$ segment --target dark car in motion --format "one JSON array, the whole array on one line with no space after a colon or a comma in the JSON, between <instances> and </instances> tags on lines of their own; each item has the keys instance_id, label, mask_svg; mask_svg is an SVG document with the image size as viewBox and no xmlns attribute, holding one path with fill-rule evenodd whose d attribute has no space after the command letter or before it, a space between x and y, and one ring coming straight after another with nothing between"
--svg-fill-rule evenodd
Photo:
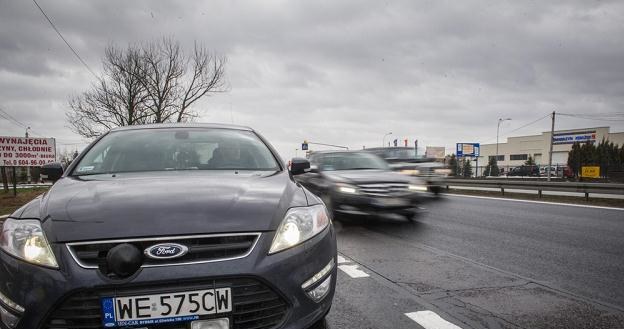
<instances>
[{"instance_id":1,"label":"dark car in motion","mask_svg":"<svg viewBox=\"0 0 624 329\"><path fill-rule=\"evenodd\" d=\"M509 176L518 176L525 177L523 176L536 177L540 177L540 170L538 166L534 165L523 165L521 166L515 167L509 170L506 175Z\"/></svg>"},{"instance_id":2,"label":"dark car in motion","mask_svg":"<svg viewBox=\"0 0 624 329\"><path fill-rule=\"evenodd\" d=\"M419 205L431 198L424 182L418 178L400 174L391 170L385 161L377 156L368 152L358 151L314 152L310 157L310 172L297 176L297 180L313 193L321 197L330 212L334 215L371 215L400 214L411 220L419 214Z\"/></svg>"},{"instance_id":3,"label":"dark car in motion","mask_svg":"<svg viewBox=\"0 0 624 329\"><path fill-rule=\"evenodd\" d=\"M403 174L419 177L427 183L428 190L436 194L440 193L445 183L447 176L451 173L450 169L442 163L438 162L433 159L417 155L414 147L377 147L375 148L367 148L366 151L377 155L387 161L392 169Z\"/></svg>"},{"instance_id":4,"label":"dark car in motion","mask_svg":"<svg viewBox=\"0 0 624 329\"><path fill-rule=\"evenodd\" d=\"M336 281L336 246L335 233L327 211L321 200L297 184L272 147L252 129L236 126L183 124L135 126L114 129L93 142L62 174L61 166L46 168L48 177L62 176L49 191L16 211L4 222L0 239L0 327L4 329L56 329L85 328L238 329L305 328L320 326L331 305Z\"/></svg>"}]
</instances>

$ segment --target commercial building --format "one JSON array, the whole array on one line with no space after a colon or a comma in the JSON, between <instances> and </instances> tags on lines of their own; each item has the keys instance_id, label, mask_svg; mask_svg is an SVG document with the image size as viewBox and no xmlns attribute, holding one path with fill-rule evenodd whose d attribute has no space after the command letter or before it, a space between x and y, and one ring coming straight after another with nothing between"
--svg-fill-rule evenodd
<instances>
[{"instance_id":1,"label":"commercial building","mask_svg":"<svg viewBox=\"0 0 624 329\"><path fill-rule=\"evenodd\" d=\"M548 161L551 134L550 130L539 135L510 137L506 141L498 143L498 166L509 167L523 165L530 155L534 158L536 164L541 165L548 165ZM554 132L553 155L552 161L553 165L565 165L567 162L568 154L574 142L584 142L599 143L603 138L618 145L624 145L624 132L618 132L610 133L610 127L597 127L590 128L567 130L558 130ZM479 165L486 165L489 159L496 155L496 144L482 144L480 150Z\"/></svg>"}]
</instances>

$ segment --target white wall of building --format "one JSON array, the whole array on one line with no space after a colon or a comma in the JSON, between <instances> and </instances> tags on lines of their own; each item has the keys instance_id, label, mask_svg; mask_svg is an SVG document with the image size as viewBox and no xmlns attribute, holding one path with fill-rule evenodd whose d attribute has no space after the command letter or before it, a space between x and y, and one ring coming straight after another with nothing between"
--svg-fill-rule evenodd
<instances>
[{"instance_id":1,"label":"white wall of building","mask_svg":"<svg viewBox=\"0 0 624 329\"><path fill-rule=\"evenodd\" d=\"M498 166L518 166L525 163L526 159L511 160L512 156L516 158L526 155L526 157L531 156L535 159L536 164L541 165L547 165L551 135L550 131L537 135L527 136L509 137L506 142L498 144L498 154L504 156L504 161L498 161ZM555 136L558 144L554 144L552 164L566 164L567 160L568 154L575 139L583 140L583 138L590 138L598 144L604 138L616 144L624 145L624 132L610 133L608 127L597 127L593 128L588 128L568 130L561 130L555 131ZM490 156L496 155L496 144L482 144L480 152L479 165L487 165Z\"/></svg>"}]
</instances>

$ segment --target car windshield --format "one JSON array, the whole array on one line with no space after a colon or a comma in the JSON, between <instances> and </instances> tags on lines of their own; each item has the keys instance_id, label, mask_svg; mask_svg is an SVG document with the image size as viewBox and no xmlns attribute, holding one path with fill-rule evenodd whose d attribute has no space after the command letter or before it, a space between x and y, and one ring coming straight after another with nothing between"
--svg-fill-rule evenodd
<instances>
[{"instance_id":1,"label":"car windshield","mask_svg":"<svg viewBox=\"0 0 624 329\"><path fill-rule=\"evenodd\" d=\"M362 152L326 154L319 161L320 170L324 171L347 170L353 170L376 169L387 170L388 166L384 160L372 154Z\"/></svg>"},{"instance_id":2,"label":"car windshield","mask_svg":"<svg viewBox=\"0 0 624 329\"><path fill-rule=\"evenodd\" d=\"M266 145L251 131L228 129L202 129L172 128L170 129L142 129L111 132L96 143L80 161L71 174L78 176L108 173L157 171L196 170L279 170L276 159Z\"/></svg>"}]
</instances>

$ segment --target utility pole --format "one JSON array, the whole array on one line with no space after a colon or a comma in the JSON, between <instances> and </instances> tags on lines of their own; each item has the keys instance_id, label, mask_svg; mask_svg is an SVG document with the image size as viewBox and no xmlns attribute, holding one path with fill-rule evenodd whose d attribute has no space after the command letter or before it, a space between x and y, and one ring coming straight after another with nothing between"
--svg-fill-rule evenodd
<instances>
[{"instance_id":1,"label":"utility pole","mask_svg":"<svg viewBox=\"0 0 624 329\"><path fill-rule=\"evenodd\" d=\"M554 110L552 113L552 121L551 130L550 143L549 156L549 160L547 170L547 181L551 181L551 169L552 163L553 147L554 137L555 117L556 114Z\"/></svg>"},{"instance_id":2,"label":"utility pole","mask_svg":"<svg viewBox=\"0 0 624 329\"><path fill-rule=\"evenodd\" d=\"M503 121L507 121L512 119L510 118L504 118L506 119L499 118L498 121L497 128L496 147L496 151L495 158L497 163L498 163L499 147L499 135L500 125Z\"/></svg>"}]
</instances>

